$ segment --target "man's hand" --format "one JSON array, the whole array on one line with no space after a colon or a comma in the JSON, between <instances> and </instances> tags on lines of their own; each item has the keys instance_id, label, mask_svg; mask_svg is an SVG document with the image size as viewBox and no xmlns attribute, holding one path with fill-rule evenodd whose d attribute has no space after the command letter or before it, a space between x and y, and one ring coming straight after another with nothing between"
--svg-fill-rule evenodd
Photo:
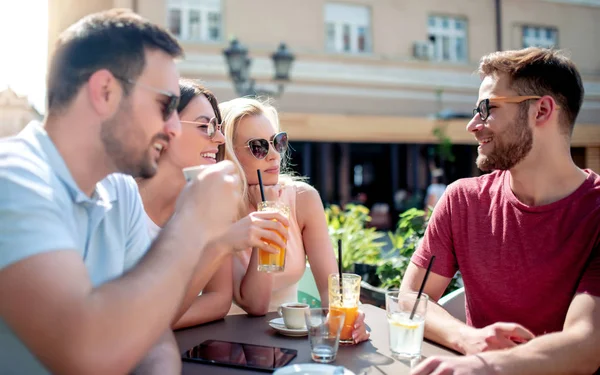
<instances>
[{"instance_id":1,"label":"man's hand","mask_svg":"<svg viewBox=\"0 0 600 375\"><path fill-rule=\"evenodd\" d=\"M480 329L469 327L465 327L461 332L460 346L463 352L468 355L494 350L498 350L510 348L533 339L535 335L524 327L515 323L505 323L499 322Z\"/></svg>"},{"instance_id":2,"label":"man's hand","mask_svg":"<svg viewBox=\"0 0 600 375\"><path fill-rule=\"evenodd\" d=\"M232 225L217 241L228 245L236 251L240 251L252 247L260 248L266 251L275 253L279 251L273 246L275 245L285 249L288 236L289 221L283 214L276 212L253 212Z\"/></svg>"},{"instance_id":3,"label":"man's hand","mask_svg":"<svg viewBox=\"0 0 600 375\"><path fill-rule=\"evenodd\" d=\"M177 202L176 214L186 215L193 221L204 227L200 234L210 234L213 239L221 235L232 223L238 212L241 196L240 181L234 164L229 161L223 161L214 165L206 167L187 185L181 193Z\"/></svg>"},{"instance_id":4,"label":"man's hand","mask_svg":"<svg viewBox=\"0 0 600 375\"><path fill-rule=\"evenodd\" d=\"M492 375L496 375L497 373L483 358L477 355L470 355L472 356L460 357L431 357L422 362L411 371L411 375Z\"/></svg>"}]
</instances>

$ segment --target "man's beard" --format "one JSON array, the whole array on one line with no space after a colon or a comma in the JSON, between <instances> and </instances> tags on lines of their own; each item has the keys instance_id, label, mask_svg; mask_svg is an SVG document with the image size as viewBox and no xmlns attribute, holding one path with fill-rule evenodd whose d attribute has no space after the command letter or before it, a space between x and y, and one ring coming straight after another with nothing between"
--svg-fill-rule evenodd
<instances>
[{"instance_id":1,"label":"man's beard","mask_svg":"<svg viewBox=\"0 0 600 375\"><path fill-rule=\"evenodd\" d=\"M493 136L494 147L490 154L487 155L479 154L476 161L477 166L481 171L504 170L508 170L512 168L524 159L528 155L532 148L533 142L533 133L527 124L528 106L522 105L520 108L515 120L501 133Z\"/></svg>"},{"instance_id":2,"label":"man's beard","mask_svg":"<svg viewBox=\"0 0 600 375\"><path fill-rule=\"evenodd\" d=\"M123 99L121 106L117 112L113 117L102 124L100 133L102 142L108 159L118 172L130 175L134 177L149 178L153 177L157 171L157 165L151 154L151 144L139 145L145 137L141 128L135 124L130 106L127 99Z\"/></svg>"}]
</instances>

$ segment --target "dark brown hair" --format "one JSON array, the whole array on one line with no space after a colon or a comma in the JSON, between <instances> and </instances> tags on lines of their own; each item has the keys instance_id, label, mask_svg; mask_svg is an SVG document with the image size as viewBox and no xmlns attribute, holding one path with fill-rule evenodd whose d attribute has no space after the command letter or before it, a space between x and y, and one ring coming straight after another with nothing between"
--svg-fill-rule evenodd
<instances>
[{"instance_id":1,"label":"dark brown hair","mask_svg":"<svg viewBox=\"0 0 600 375\"><path fill-rule=\"evenodd\" d=\"M178 113L182 112L193 98L200 95L204 95L209 102L214 112L218 123L222 123L222 119L218 104L217 98L215 96L211 91L201 84L193 80L187 79L179 79L179 86L181 94L179 104L177 109Z\"/></svg>"},{"instance_id":2,"label":"dark brown hair","mask_svg":"<svg viewBox=\"0 0 600 375\"><path fill-rule=\"evenodd\" d=\"M179 114L185 109L192 99L200 95L205 96L214 111L218 123L222 124L222 117L220 112L217 98L211 91L201 84L196 81L188 79L179 79L180 97L180 101L177 110ZM219 144L219 151L217 155L217 161L222 161L224 158L224 146Z\"/></svg>"},{"instance_id":3,"label":"dark brown hair","mask_svg":"<svg viewBox=\"0 0 600 375\"><path fill-rule=\"evenodd\" d=\"M510 79L510 87L520 95L552 96L560 107L559 117L562 131L567 135L571 135L577 117L581 107L584 95L584 90L581 77L575 65L562 51L535 47L531 47L522 50L495 52L485 56L480 60L479 72L482 77L502 73L507 74Z\"/></svg>"},{"instance_id":4,"label":"dark brown hair","mask_svg":"<svg viewBox=\"0 0 600 375\"><path fill-rule=\"evenodd\" d=\"M176 58L183 54L181 46L166 30L134 13L124 9L113 9L86 16L71 26L61 34L57 42L56 51L52 57L48 77L48 87L47 104L49 113L54 113L67 107L77 94L81 87L95 71L107 68L118 80L134 80L140 76L145 66L145 49L158 49ZM125 94L129 93L132 84L121 81Z\"/></svg>"}]
</instances>

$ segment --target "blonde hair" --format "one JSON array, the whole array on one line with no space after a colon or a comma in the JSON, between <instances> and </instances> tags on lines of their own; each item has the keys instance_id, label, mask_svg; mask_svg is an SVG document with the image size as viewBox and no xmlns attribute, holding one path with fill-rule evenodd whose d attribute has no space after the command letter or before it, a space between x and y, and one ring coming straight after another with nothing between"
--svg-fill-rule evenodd
<instances>
[{"instance_id":1,"label":"blonde hair","mask_svg":"<svg viewBox=\"0 0 600 375\"><path fill-rule=\"evenodd\" d=\"M222 118L223 133L225 137L224 159L232 161L236 167L242 183L242 205L240 209L240 215L245 217L247 208L250 203L248 188L248 180L244 173L242 166L236 155L234 147L238 127L242 119L247 116L257 116L264 115L271 123L277 132L281 131L279 119L277 110L267 102L262 102L252 98L243 97L220 103L219 108L221 112ZM284 185L300 178L291 175L286 169L286 165L289 157L287 151L281 155L282 164L282 172L279 176L279 180L280 184Z\"/></svg>"}]
</instances>

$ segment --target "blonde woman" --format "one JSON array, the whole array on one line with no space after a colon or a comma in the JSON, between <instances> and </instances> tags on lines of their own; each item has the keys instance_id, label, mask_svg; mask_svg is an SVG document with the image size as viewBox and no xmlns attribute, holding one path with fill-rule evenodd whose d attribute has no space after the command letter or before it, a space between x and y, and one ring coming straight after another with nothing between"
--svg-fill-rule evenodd
<instances>
[{"instance_id":1,"label":"blonde woman","mask_svg":"<svg viewBox=\"0 0 600 375\"><path fill-rule=\"evenodd\" d=\"M290 212L286 253L285 271L278 273L265 273L257 270L258 252L257 248L249 248L233 256L233 296L235 304L229 313L245 312L255 315L262 315L269 311L274 311L281 303L297 301L297 285L305 270L307 257L310 264L323 306L328 305L328 275L337 272L336 260L329 236L322 202L318 192L311 186L281 172L282 165L288 146L287 134L281 131L277 112L274 107L251 98L239 98L220 104L225 138L225 159L230 160L237 166L242 180L243 203L239 212L239 217L245 216L255 211L260 198L257 170L261 170L267 200L279 200L289 205ZM365 341L369 336L364 323L364 315L361 311L357 319L353 335L355 342Z\"/></svg>"},{"instance_id":2,"label":"blonde woman","mask_svg":"<svg viewBox=\"0 0 600 375\"><path fill-rule=\"evenodd\" d=\"M207 89L199 83L189 80L180 80L179 85L181 95L177 110L181 121L181 135L172 139L169 143L169 147L160 150L159 166L157 174L153 178L139 180L138 185L146 213L149 231L152 238L158 236L162 228L174 213L176 201L186 183L181 169L192 166L213 164L220 161L219 151L225 140L221 130L221 118L216 97ZM278 230L282 236L287 237L287 232L284 225L271 219L283 220L286 226L285 217L272 213L258 212L247 215L232 225L225 235L207 246L198 265L176 319L171 326L175 329L192 326L223 318L229 310L232 302L232 285L231 254L235 251L262 243L262 237L283 245L282 239L269 229ZM217 199L228 199L228 197L213 197ZM210 216L211 212L206 212L205 216Z\"/></svg>"}]
</instances>

